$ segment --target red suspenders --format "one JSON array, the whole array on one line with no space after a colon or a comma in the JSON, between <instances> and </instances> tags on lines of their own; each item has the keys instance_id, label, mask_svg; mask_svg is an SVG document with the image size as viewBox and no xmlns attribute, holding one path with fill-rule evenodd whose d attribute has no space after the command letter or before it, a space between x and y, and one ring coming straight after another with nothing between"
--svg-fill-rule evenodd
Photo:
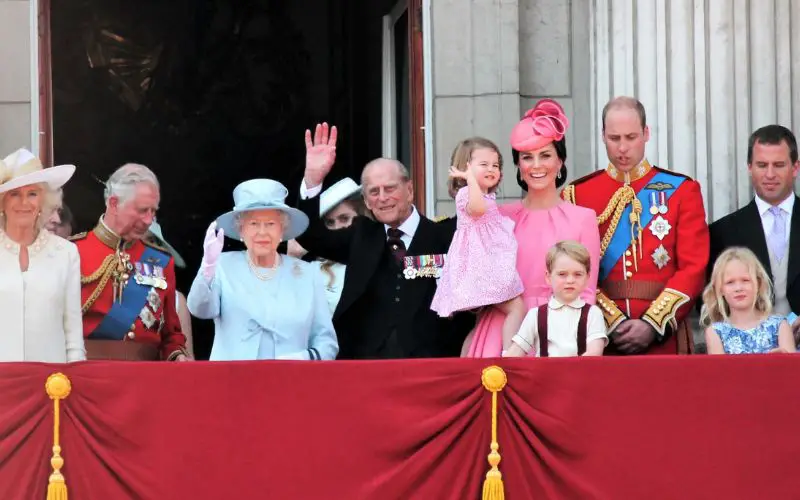
<instances>
[{"instance_id":1,"label":"red suspenders","mask_svg":"<svg viewBox=\"0 0 800 500\"><path fill-rule=\"evenodd\" d=\"M537 318L540 347L540 357L548 357L548 315L549 307L546 303L538 307ZM582 355L586 350L588 315L591 304L585 304L582 308L578 326L577 338L578 348L578 355Z\"/></svg>"}]
</instances>

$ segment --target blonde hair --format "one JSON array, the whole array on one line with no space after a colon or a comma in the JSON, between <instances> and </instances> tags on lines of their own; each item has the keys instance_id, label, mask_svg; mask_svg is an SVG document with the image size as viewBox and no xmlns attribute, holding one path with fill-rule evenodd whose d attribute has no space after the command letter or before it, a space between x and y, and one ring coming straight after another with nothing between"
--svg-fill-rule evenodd
<instances>
[{"instance_id":1,"label":"blonde hair","mask_svg":"<svg viewBox=\"0 0 800 500\"><path fill-rule=\"evenodd\" d=\"M462 140L456 147L451 156L451 166L460 171L465 172L475 150L488 149L494 151L498 156L498 161L501 174L500 180L502 180L503 157L499 149L495 143L488 139L481 137L473 137ZM448 183L448 191L450 196L455 199L457 192L462 188L466 186L466 180L462 179L450 179ZM489 192L494 192L500 184L499 180L497 184Z\"/></svg>"},{"instance_id":2,"label":"blonde hair","mask_svg":"<svg viewBox=\"0 0 800 500\"><path fill-rule=\"evenodd\" d=\"M551 273L556 259L560 256L565 255L583 266L588 274L591 269L591 260L589 252L585 246L578 242L570 240L565 240L557 243L550 248L546 256L546 266L547 272Z\"/></svg>"},{"instance_id":3,"label":"blonde hair","mask_svg":"<svg viewBox=\"0 0 800 500\"><path fill-rule=\"evenodd\" d=\"M35 220L34 226L37 231L42 229L46 225L48 220L54 211L61 207L63 201L63 195L61 189L52 190L46 182L33 184L41 188L42 200L40 207L40 212L38 216ZM4 211L0 211L0 222L4 228L7 221ZM0 193L0 209L2 206L6 193Z\"/></svg>"},{"instance_id":4,"label":"blonde hair","mask_svg":"<svg viewBox=\"0 0 800 500\"><path fill-rule=\"evenodd\" d=\"M750 278L756 285L756 294L753 309L765 316L770 315L772 308L772 285L769 275L754 253L749 249L742 247L731 247L722 252L714 263L710 281L702 293L702 300L703 304L700 317L700 324L707 327L712 323L727 321L730 313L730 309L721 291L723 284L724 274L728 264L734 261L739 261L747 267Z\"/></svg>"}]
</instances>

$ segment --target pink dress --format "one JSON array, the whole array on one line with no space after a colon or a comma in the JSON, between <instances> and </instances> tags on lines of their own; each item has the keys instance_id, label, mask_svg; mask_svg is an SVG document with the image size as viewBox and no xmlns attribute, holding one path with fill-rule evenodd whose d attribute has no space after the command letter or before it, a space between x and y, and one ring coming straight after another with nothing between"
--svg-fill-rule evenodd
<instances>
[{"instance_id":1,"label":"pink dress","mask_svg":"<svg viewBox=\"0 0 800 500\"><path fill-rule=\"evenodd\" d=\"M499 212L494 193L484 195L486 210L482 217L472 217L466 211L468 199L468 187L463 187L456 194L457 228L452 240L431 306L442 317L450 316L454 312L473 309L489 305L499 304L518 296L523 292L523 284L516 269L517 253L517 242L514 236L514 223Z\"/></svg>"},{"instance_id":2,"label":"pink dress","mask_svg":"<svg viewBox=\"0 0 800 500\"><path fill-rule=\"evenodd\" d=\"M523 298L528 309L547 303L553 291L545 282L546 264L545 260L547 251L559 241L574 240L583 244L590 251L591 267L587 289L583 292L582 297L587 303L594 304L598 276L600 247L600 237L595 211L563 202L552 208L545 210L527 210L520 201L500 206L500 212L515 221L514 233L518 243L517 269L524 286ZM492 308L485 311L480 315L467 356L484 358L501 356L502 346L502 327L505 316L499 309Z\"/></svg>"}]
</instances>

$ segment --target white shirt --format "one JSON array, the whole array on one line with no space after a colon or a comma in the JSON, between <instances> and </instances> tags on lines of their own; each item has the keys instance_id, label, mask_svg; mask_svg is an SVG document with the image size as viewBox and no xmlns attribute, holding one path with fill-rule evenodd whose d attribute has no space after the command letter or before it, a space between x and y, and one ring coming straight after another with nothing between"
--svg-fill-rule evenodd
<instances>
[{"instance_id":1,"label":"white shirt","mask_svg":"<svg viewBox=\"0 0 800 500\"><path fill-rule=\"evenodd\" d=\"M421 219L416 207L412 205L412 212L410 215L398 228L403 234L401 238L407 249L410 247L414 235L419 225ZM300 192L302 199L312 198L320 194L322 190L322 185L309 189L306 185L304 178L301 183ZM389 225L383 225L388 238Z\"/></svg>"},{"instance_id":2,"label":"white shirt","mask_svg":"<svg viewBox=\"0 0 800 500\"><path fill-rule=\"evenodd\" d=\"M761 218L762 225L767 241L775 223L775 216L769 211L773 206L756 195L755 200L756 205ZM789 239L792 213L795 199L795 194L791 193L785 200L777 206L787 213L784 215L785 224L785 230L786 242L788 243Z\"/></svg>"},{"instance_id":3,"label":"white shirt","mask_svg":"<svg viewBox=\"0 0 800 500\"><path fill-rule=\"evenodd\" d=\"M76 245L42 229L33 244L28 247L29 262L28 271L21 271L19 263L20 246L0 230L0 316L3 322L3 333L0 337L0 361L30 361L60 363L83 360L85 356L81 307L80 260Z\"/></svg>"},{"instance_id":4,"label":"white shirt","mask_svg":"<svg viewBox=\"0 0 800 500\"><path fill-rule=\"evenodd\" d=\"M580 318L581 310L585 303L582 299L577 299L569 304L564 304L552 296L546 307L549 307L547 324L548 352L548 357L566 357L578 355L577 335ZM522 324L518 333L512 340L527 353L534 352L536 356L540 356L540 342L538 328L538 307L529 310ZM589 311L587 321L587 345L594 340L603 339L607 346L608 341L605 324L602 312L597 306L592 305Z\"/></svg>"}]
</instances>

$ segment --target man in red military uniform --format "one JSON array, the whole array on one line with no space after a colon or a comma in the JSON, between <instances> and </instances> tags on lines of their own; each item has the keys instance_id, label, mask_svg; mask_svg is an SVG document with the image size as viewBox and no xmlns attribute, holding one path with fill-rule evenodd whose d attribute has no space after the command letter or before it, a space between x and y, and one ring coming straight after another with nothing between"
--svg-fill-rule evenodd
<instances>
[{"instance_id":1,"label":"man in red military uniform","mask_svg":"<svg viewBox=\"0 0 800 500\"><path fill-rule=\"evenodd\" d=\"M190 359L185 348L185 340L176 310L174 263L169 252L151 240L148 230L155 217L160 198L158 180L151 170L141 165L126 164L112 174L105 187L106 211L92 232L79 234L72 238L80 253L81 269L83 326L88 359L153 360L185 361Z\"/></svg>"},{"instance_id":2,"label":"man in red military uniform","mask_svg":"<svg viewBox=\"0 0 800 500\"><path fill-rule=\"evenodd\" d=\"M596 210L601 236L601 258L598 285L597 304L603 311L611 342L606 354L682 354L691 352L693 345L691 332L685 320L705 283L705 271L709 255L709 233L699 183L685 176L650 165L645 158L645 145L649 138L644 107L635 98L619 97L610 101L603 110L603 137L610 163L606 169L578 179L564 189L561 196L567 201Z\"/></svg>"}]
</instances>

